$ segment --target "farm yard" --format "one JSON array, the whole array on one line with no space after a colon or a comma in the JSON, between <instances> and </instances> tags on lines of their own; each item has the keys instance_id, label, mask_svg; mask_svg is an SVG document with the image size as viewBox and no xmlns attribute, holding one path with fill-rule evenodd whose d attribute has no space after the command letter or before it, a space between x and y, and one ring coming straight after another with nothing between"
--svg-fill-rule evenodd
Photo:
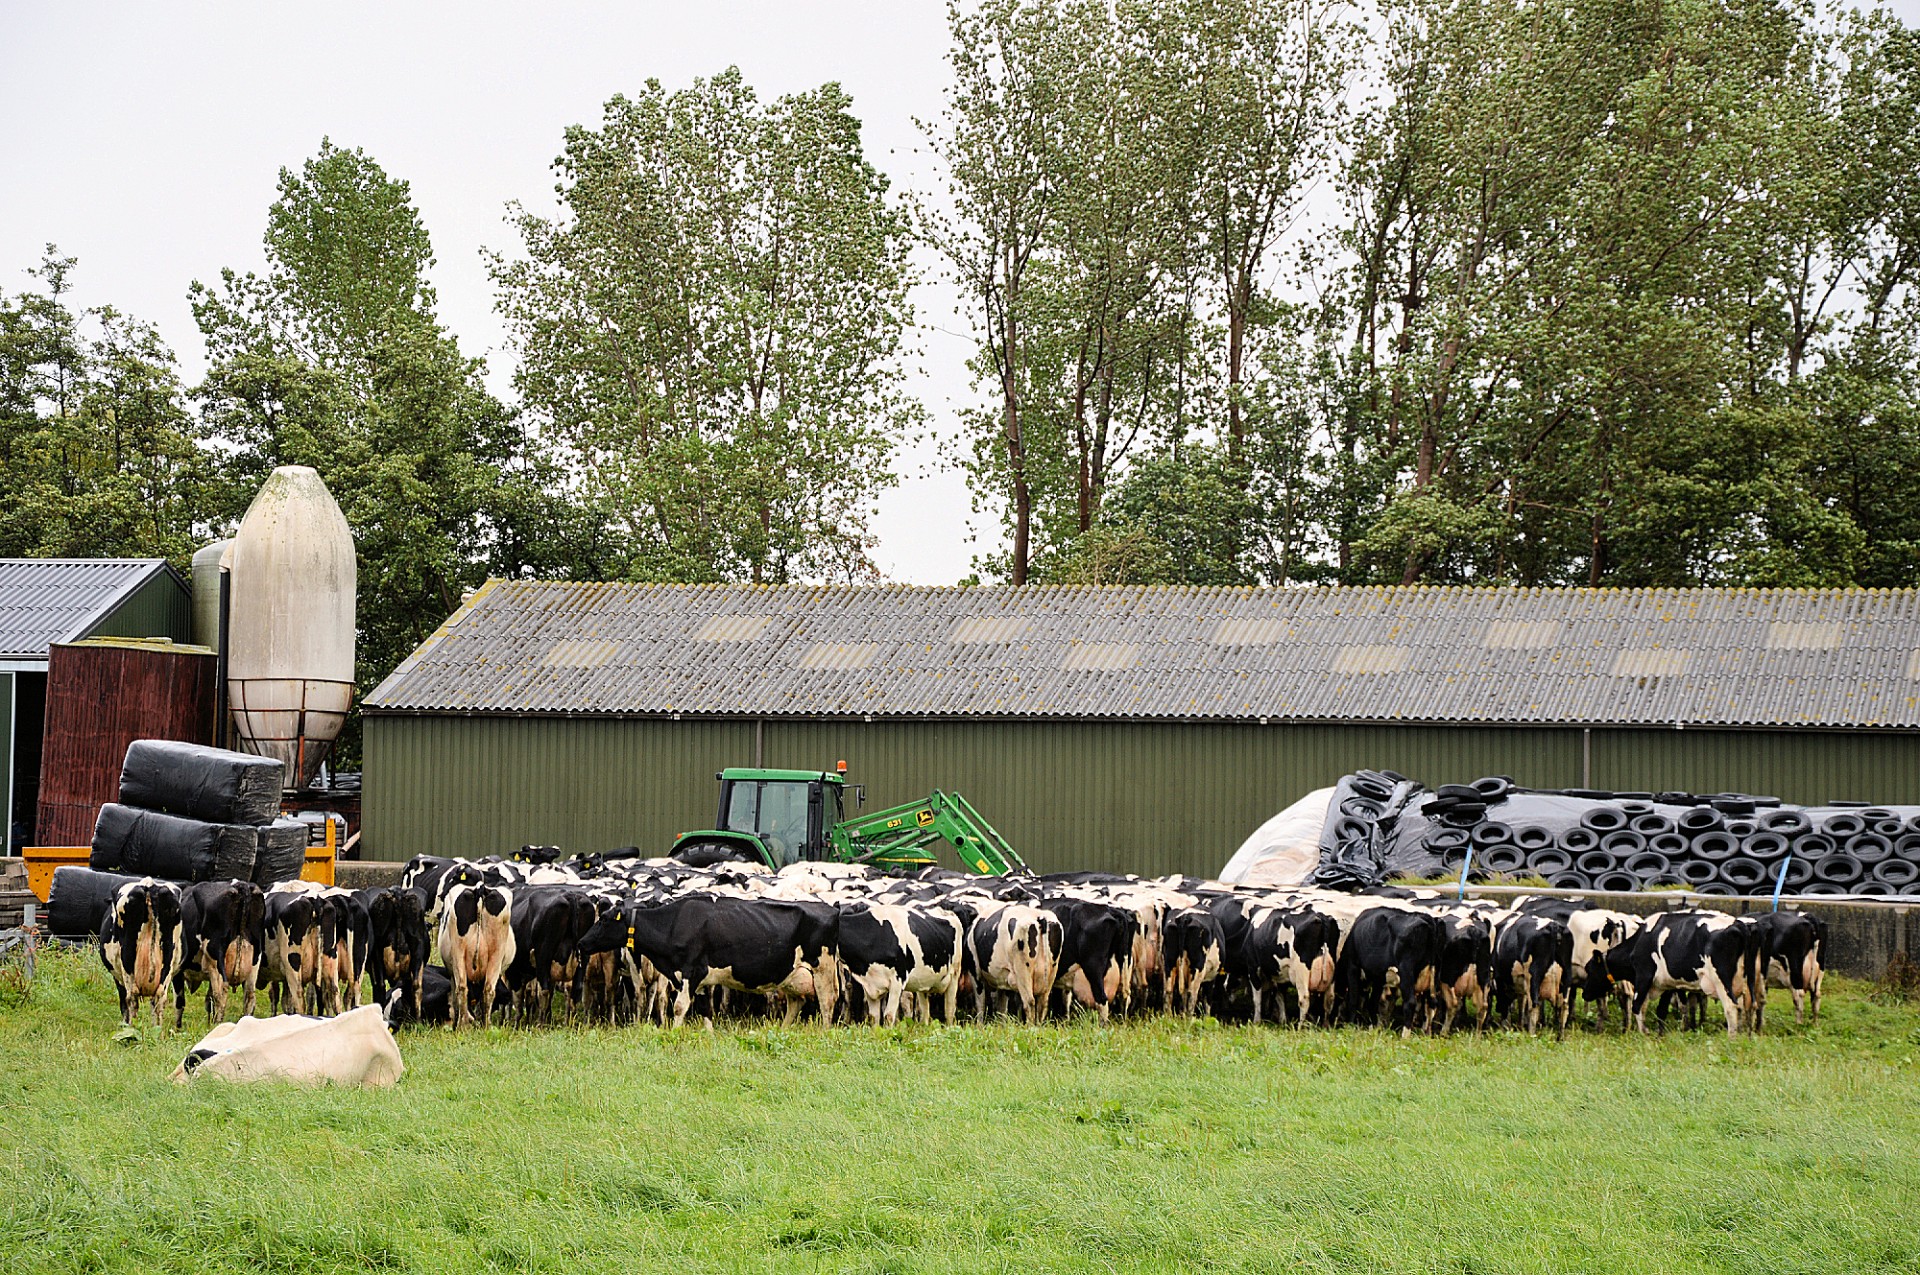
<instances>
[{"instance_id":1,"label":"farm yard","mask_svg":"<svg viewBox=\"0 0 1920 1275\"><path fill-rule=\"evenodd\" d=\"M707 1270L1910 1271L1920 1266L1911 1202L1920 1195L1920 1005L1872 1000L1871 985L1829 976L1820 1022L1802 1027L1781 1013L1759 1037L1676 1031L1644 1038L1574 1029L1563 1043L1506 1031L1404 1040L1381 1030L1294 1031L1171 1020L871 1029L770 1026L402 1032L408 1075L390 1090L168 1083L199 1026L115 1044L114 988L92 951L44 954L30 1000L0 1000L0 1061L12 1079L0 1102L11 1186L0 1219L8 1270L290 1271Z\"/></svg>"}]
</instances>

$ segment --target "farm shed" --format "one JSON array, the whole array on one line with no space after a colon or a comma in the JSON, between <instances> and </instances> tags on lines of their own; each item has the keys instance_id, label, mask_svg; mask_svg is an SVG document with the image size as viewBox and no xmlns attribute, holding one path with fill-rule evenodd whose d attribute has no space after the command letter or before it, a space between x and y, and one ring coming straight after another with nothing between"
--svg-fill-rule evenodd
<instances>
[{"instance_id":1,"label":"farm shed","mask_svg":"<svg viewBox=\"0 0 1920 1275\"><path fill-rule=\"evenodd\" d=\"M50 651L54 645L105 637L164 638L181 644L190 640L189 591L184 579L160 559L0 559L0 775L4 775L7 798L9 854L34 841Z\"/></svg>"},{"instance_id":2,"label":"farm shed","mask_svg":"<svg viewBox=\"0 0 1920 1275\"><path fill-rule=\"evenodd\" d=\"M965 792L1038 868L1215 872L1247 833L1298 796L1359 767L1389 768L1435 783L1503 773L1531 786L1765 792L1795 801L1920 802L1920 591L1079 587L977 588L635 585L494 581L481 588L366 699L364 840L370 857L506 851L529 842L588 852L632 843L662 853L678 830L711 825L720 766L825 767L844 757L874 803L906 802L936 787Z\"/></svg>"}]
</instances>

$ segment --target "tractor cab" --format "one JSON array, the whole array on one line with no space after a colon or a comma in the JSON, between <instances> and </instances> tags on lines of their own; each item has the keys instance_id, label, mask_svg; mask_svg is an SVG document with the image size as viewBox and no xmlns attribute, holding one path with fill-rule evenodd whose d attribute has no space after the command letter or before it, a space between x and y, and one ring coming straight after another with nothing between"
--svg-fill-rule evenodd
<instances>
[{"instance_id":1,"label":"tractor cab","mask_svg":"<svg viewBox=\"0 0 1920 1275\"><path fill-rule=\"evenodd\" d=\"M673 849L674 857L683 859L728 857L763 862L775 869L804 860L822 860L832 857L832 830L843 821L844 774L832 772L730 767L717 773L720 788L718 812L714 828L681 834Z\"/></svg>"}]
</instances>

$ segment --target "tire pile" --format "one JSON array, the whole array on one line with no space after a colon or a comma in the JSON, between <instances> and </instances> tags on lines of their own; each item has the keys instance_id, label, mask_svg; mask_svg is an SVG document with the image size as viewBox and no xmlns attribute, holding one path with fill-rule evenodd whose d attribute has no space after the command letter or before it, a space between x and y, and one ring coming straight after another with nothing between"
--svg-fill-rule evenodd
<instances>
[{"instance_id":1,"label":"tire pile","mask_svg":"<svg viewBox=\"0 0 1920 1275\"><path fill-rule=\"evenodd\" d=\"M285 767L277 760L175 741L141 740L130 745L123 766L118 801L102 806L90 848L89 867L99 871L183 881L249 880L264 887L300 875L309 831L302 821L278 817Z\"/></svg>"},{"instance_id":2,"label":"tire pile","mask_svg":"<svg viewBox=\"0 0 1920 1275\"><path fill-rule=\"evenodd\" d=\"M1458 874L1466 866L1470 881L1503 876L1538 876L1556 888L1621 892L1676 886L1714 897L1771 894L1778 883L1791 895L1920 897L1920 809L1864 806L1796 807L1773 798L1738 794L1639 793L1523 789L1502 776L1406 795L1406 779L1390 772L1358 772L1336 789L1315 884L1352 887L1376 884L1390 874L1419 877Z\"/></svg>"}]
</instances>

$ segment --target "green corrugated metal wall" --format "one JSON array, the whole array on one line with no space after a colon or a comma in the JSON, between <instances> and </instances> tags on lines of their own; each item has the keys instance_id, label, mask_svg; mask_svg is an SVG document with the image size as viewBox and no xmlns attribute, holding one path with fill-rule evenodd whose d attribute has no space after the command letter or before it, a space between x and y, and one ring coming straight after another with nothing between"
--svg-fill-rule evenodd
<instances>
[{"instance_id":1,"label":"green corrugated metal wall","mask_svg":"<svg viewBox=\"0 0 1920 1275\"><path fill-rule=\"evenodd\" d=\"M114 636L123 637L165 637L180 643L192 642L190 596L179 580L170 572L161 570L81 636L86 637Z\"/></svg>"},{"instance_id":2,"label":"green corrugated metal wall","mask_svg":"<svg viewBox=\"0 0 1920 1275\"><path fill-rule=\"evenodd\" d=\"M0 672L0 795L0 799L6 802L5 811L6 825L0 832L0 844L6 845L10 854L19 855L21 847L12 844L13 765L15 756L13 711L16 674L11 672Z\"/></svg>"},{"instance_id":3,"label":"green corrugated metal wall","mask_svg":"<svg viewBox=\"0 0 1920 1275\"><path fill-rule=\"evenodd\" d=\"M1501 773L1543 788L1581 785L1583 737L1579 729L1393 726L1064 723L767 723L762 728L763 765L826 769L843 757L874 805L896 804L941 786L968 795L1038 869L1103 868L1148 873L1213 872L1256 826L1301 795L1362 767L1398 770L1432 784ZM401 860L415 853L501 853L532 842L582 852L629 844L663 851L677 831L711 825L717 768L755 763L754 722L377 716L367 718L362 838L369 856ZM1837 797L1920 805L1920 734L1594 730L1592 735L1591 786L1622 789L1762 792L1809 804Z\"/></svg>"}]
</instances>

